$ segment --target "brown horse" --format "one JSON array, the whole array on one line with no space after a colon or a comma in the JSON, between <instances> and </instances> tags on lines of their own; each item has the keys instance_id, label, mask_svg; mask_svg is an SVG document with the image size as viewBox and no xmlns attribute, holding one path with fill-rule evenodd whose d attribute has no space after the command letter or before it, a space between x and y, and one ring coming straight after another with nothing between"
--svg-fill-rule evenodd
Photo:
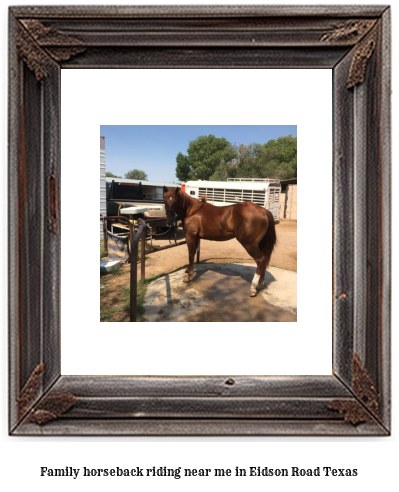
<instances>
[{"instance_id":1,"label":"brown horse","mask_svg":"<svg viewBox=\"0 0 399 492\"><path fill-rule=\"evenodd\" d=\"M229 240L235 237L242 245L251 257L255 260L257 267L250 289L250 296L255 296L259 288L264 284L266 268L269 264L271 255L276 243L276 233L273 215L267 210L251 202L244 202L226 206L216 206L206 203L206 199L200 200L194 198L177 188L168 190L164 186L164 199L168 225L172 226L176 213L182 221L189 253L189 264L184 282L189 283L194 274L194 258L200 239L219 241Z\"/></svg>"}]
</instances>

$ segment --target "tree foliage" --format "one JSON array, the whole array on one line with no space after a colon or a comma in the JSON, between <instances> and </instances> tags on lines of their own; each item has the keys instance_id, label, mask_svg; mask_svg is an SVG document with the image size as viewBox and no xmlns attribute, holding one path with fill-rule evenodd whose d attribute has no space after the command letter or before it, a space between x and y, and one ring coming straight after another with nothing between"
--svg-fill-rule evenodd
<instances>
[{"instance_id":1,"label":"tree foliage","mask_svg":"<svg viewBox=\"0 0 399 492\"><path fill-rule=\"evenodd\" d=\"M148 180L147 174L144 171L136 169L135 169L128 171L125 175L125 179L131 179L140 180L144 180L142 181Z\"/></svg>"},{"instance_id":2,"label":"tree foliage","mask_svg":"<svg viewBox=\"0 0 399 492\"><path fill-rule=\"evenodd\" d=\"M115 175L111 172L107 172L105 173L106 177L115 178L121 178L121 176L117 176Z\"/></svg>"},{"instance_id":3,"label":"tree foliage","mask_svg":"<svg viewBox=\"0 0 399 492\"><path fill-rule=\"evenodd\" d=\"M266 168L272 176L281 179L297 178L297 139L291 136L287 136L285 137L281 137L276 140L271 140L264 145L261 152L261 159L266 164Z\"/></svg>"},{"instance_id":4,"label":"tree foliage","mask_svg":"<svg viewBox=\"0 0 399 492\"><path fill-rule=\"evenodd\" d=\"M190 172L191 170L189 161L188 157L184 155L181 152L177 155L176 160L177 164L176 169L176 173L175 173L179 180L183 181L187 181L192 178L190 178Z\"/></svg>"},{"instance_id":5,"label":"tree foliage","mask_svg":"<svg viewBox=\"0 0 399 492\"><path fill-rule=\"evenodd\" d=\"M297 138L290 135L276 139L270 140L263 145L255 143L248 145L240 145L235 148L236 155L235 159L217 168L211 179L216 180L225 180L228 178L264 178L289 179L297 177Z\"/></svg>"},{"instance_id":6,"label":"tree foliage","mask_svg":"<svg viewBox=\"0 0 399 492\"><path fill-rule=\"evenodd\" d=\"M219 180L224 181L230 178L267 178L288 179L297 177L297 138L290 135L271 140L263 144L253 143L247 145L241 144L233 147L225 138L219 139L211 135L207 137L200 137L194 141L190 142L186 156L179 152L177 159L176 176L182 181L202 179Z\"/></svg>"},{"instance_id":7,"label":"tree foliage","mask_svg":"<svg viewBox=\"0 0 399 492\"><path fill-rule=\"evenodd\" d=\"M176 158L177 165L176 170L176 175L178 179L182 181L193 180L208 180L215 172L218 166L225 164L234 158L234 150L231 144L224 138L218 138L212 135L200 136L194 141L190 141L187 151L187 155L183 155L180 151Z\"/></svg>"}]
</instances>

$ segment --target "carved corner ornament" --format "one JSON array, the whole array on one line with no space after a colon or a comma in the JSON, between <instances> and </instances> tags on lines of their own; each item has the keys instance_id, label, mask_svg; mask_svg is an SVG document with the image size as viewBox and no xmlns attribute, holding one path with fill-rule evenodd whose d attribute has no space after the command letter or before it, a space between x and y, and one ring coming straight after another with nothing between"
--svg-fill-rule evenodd
<instances>
[{"instance_id":1,"label":"carved corner ornament","mask_svg":"<svg viewBox=\"0 0 399 492\"><path fill-rule=\"evenodd\" d=\"M42 425L57 419L73 407L76 402L76 397L72 394L67 392L53 393L47 395L35 405L35 402L38 398L44 372L46 366L42 363L36 366L20 393L18 400L18 415L20 420L27 415L27 421L40 425ZM31 409L34 404L35 406Z\"/></svg>"},{"instance_id":2,"label":"carved corner ornament","mask_svg":"<svg viewBox=\"0 0 399 492\"><path fill-rule=\"evenodd\" d=\"M342 25L337 27L326 33L319 39L326 43L356 43L347 81L346 86L348 89L363 83L368 60L370 59L374 51L377 41L377 28L375 30L376 20L371 20L364 19L360 20L352 20Z\"/></svg>"},{"instance_id":3,"label":"carved corner ornament","mask_svg":"<svg viewBox=\"0 0 399 492\"><path fill-rule=\"evenodd\" d=\"M356 47L355 53L354 53L351 64L349 74L346 85L347 89L352 88L364 82L365 74L368 60L370 59L375 49L377 42L377 30L373 29Z\"/></svg>"},{"instance_id":4,"label":"carved corner ornament","mask_svg":"<svg viewBox=\"0 0 399 492\"><path fill-rule=\"evenodd\" d=\"M359 356L354 354L352 365L352 390L359 401L347 400L333 400L328 406L329 409L337 411L341 414L346 422L356 425L373 420L373 415L378 417L380 409L378 392L367 370L363 368Z\"/></svg>"},{"instance_id":5,"label":"carved corner ornament","mask_svg":"<svg viewBox=\"0 0 399 492\"><path fill-rule=\"evenodd\" d=\"M18 414L19 418L23 417L29 410L38 396L42 381L44 370L44 364L42 363L37 365L28 379L26 383L22 389L18 398Z\"/></svg>"},{"instance_id":6,"label":"carved corner ornament","mask_svg":"<svg viewBox=\"0 0 399 492\"><path fill-rule=\"evenodd\" d=\"M54 393L44 397L28 416L28 421L39 425L43 425L60 417L73 407L76 402L76 398L73 394L64 392L65 393Z\"/></svg>"},{"instance_id":7,"label":"carved corner ornament","mask_svg":"<svg viewBox=\"0 0 399 492\"><path fill-rule=\"evenodd\" d=\"M48 76L50 68L53 62L65 61L76 55L86 50L83 42L71 36L46 27L39 21L35 19L25 19L20 22L17 38L17 43L18 53L20 57L26 64L30 70L34 72L36 79L39 81Z\"/></svg>"},{"instance_id":8,"label":"carved corner ornament","mask_svg":"<svg viewBox=\"0 0 399 492\"><path fill-rule=\"evenodd\" d=\"M375 20L361 19L362 20L353 19L339 26L335 27L321 37L321 41L326 42L356 42L360 40L365 34L373 28L376 22Z\"/></svg>"}]
</instances>

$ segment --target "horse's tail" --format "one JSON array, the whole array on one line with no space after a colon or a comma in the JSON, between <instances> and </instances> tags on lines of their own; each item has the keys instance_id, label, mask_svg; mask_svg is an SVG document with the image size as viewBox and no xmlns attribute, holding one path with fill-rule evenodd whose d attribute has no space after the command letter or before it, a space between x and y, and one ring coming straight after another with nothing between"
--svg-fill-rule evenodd
<instances>
[{"instance_id":1,"label":"horse's tail","mask_svg":"<svg viewBox=\"0 0 399 492\"><path fill-rule=\"evenodd\" d=\"M268 227L266 232L259 244L259 249L262 251L266 258L266 267L269 265L271 256L275 246L277 242L277 238L274 217L270 211L266 209L266 213L268 218Z\"/></svg>"}]
</instances>

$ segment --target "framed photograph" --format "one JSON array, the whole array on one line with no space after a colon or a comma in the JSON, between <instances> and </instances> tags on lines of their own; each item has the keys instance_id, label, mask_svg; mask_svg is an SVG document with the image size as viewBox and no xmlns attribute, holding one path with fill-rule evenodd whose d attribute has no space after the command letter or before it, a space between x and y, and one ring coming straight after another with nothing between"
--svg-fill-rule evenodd
<instances>
[{"instance_id":1,"label":"framed photograph","mask_svg":"<svg viewBox=\"0 0 399 492\"><path fill-rule=\"evenodd\" d=\"M115 6L9 7L9 433L13 435L68 436L163 435L388 436L391 428L390 389L391 195L390 138L390 10L388 6L193 6L119 7ZM70 144L62 137L62 95L61 72L107 70L115 73L139 69L159 75L159 71L197 70L241 72L251 75L261 70L327 70L332 75L332 160L332 221L332 317L326 316L333 349L327 360L332 373L320 375L274 374L262 367L262 345L253 340L259 371L230 372L226 354L209 330L200 348L221 361L220 370L208 372L206 356L195 374L187 370L182 361L179 374L147 369L131 373L93 371L90 375L70 375L61 372L62 310L77 310L73 300L61 287L61 259L74 252L61 246L61 237L74 232L61 221L61 207L67 207L62 175L61 148ZM77 357L88 357L98 349L95 337L80 348L79 331L73 337ZM168 358L167 350L152 352L141 344L134 349L161 363ZM98 237L98 208L95 217L75 217L93 224ZM319 352L318 342L306 341L309 351ZM330 302L329 288L322 293ZM319 83L310 76L307 84ZM308 323L317 323L310 313ZM308 356L297 349L299 358ZM77 322L82 332L86 325ZM309 237L309 249L315 242Z\"/></svg>"}]
</instances>

